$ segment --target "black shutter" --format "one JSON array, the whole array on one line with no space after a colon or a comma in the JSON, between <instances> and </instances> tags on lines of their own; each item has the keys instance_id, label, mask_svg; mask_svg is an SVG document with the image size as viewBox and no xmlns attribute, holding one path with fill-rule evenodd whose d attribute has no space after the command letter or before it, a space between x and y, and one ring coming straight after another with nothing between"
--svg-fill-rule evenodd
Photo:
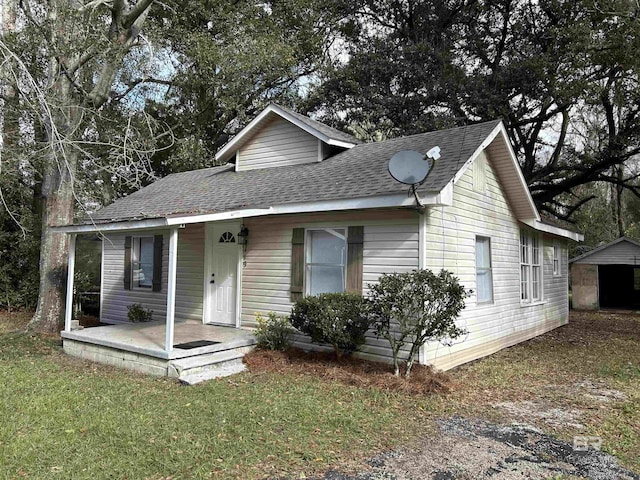
<instances>
[{"instance_id":1,"label":"black shutter","mask_svg":"<svg viewBox=\"0 0 640 480\"><path fill-rule=\"evenodd\" d=\"M363 237L364 227L359 226L348 227L347 241L348 245L347 257L346 288L347 292L357 293L361 294L363 285Z\"/></svg>"},{"instance_id":2,"label":"black shutter","mask_svg":"<svg viewBox=\"0 0 640 480\"><path fill-rule=\"evenodd\" d=\"M305 232L304 228L294 228L292 238L291 276L291 285L290 289L291 295L291 301L295 302L303 296L304 280L304 240Z\"/></svg>"},{"instance_id":3,"label":"black shutter","mask_svg":"<svg viewBox=\"0 0 640 480\"><path fill-rule=\"evenodd\" d=\"M125 236L124 255L124 290L131 290L132 272L131 256L132 242L132 236Z\"/></svg>"},{"instance_id":4,"label":"black shutter","mask_svg":"<svg viewBox=\"0 0 640 480\"><path fill-rule=\"evenodd\" d=\"M154 235L153 269L152 290L155 292L160 292L162 288L162 259L163 239L163 235Z\"/></svg>"}]
</instances>

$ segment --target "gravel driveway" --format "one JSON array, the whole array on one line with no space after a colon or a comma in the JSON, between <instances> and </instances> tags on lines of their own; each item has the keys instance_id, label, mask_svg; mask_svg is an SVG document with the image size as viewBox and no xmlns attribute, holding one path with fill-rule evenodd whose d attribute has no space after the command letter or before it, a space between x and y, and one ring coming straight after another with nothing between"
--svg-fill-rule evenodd
<instances>
[{"instance_id":1,"label":"gravel driveway","mask_svg":"<svg viewBox=\"0 0 640 480\"><path fill-rule=\"evenodd\" d=\"M414 450L402 450L389 452L370 460L371 470L354 476L345 475L331 470L322 479L327 480L459 480L491 479L496 480L537 479L553 479L560 478L604 480L640 480L640 475L621 468L613 456L590 448L585 451L574 449L572 444L555 439L528 425L500 425L478 420L451 418L439 421L440 435L425 438L420 447Z\"/></svg>"}]
</instances>

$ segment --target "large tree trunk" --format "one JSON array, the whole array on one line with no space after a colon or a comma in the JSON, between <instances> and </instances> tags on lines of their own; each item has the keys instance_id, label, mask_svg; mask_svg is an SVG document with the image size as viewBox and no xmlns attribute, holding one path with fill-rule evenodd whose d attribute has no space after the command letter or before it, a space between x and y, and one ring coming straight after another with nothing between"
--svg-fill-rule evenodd
<instances>
[{"instance_id":1,"label":"large tree trunk","mask_svg":"<svg viewBox=\"0 0 640 480\"><path fill-rule=\"evenodd\" d=\"M53 232L51 226L69 224L73 222L73 197L67 191L71 190L70 184L64 182L59 191L44 199L40 257L40 283L37 309L28 327L31 330L47 332L59 332L64 322L65 296L65 288L67 275L68 251L69 240L66 234Z\"/></svg>"},{"instance_id":2,"label":"large tree trunk","mask_svg":"<svg viewBox=\"0 0 640 480\"><path fill-rule=\"evenodd\" d=\"M66 225L73 223L74 204L73 185L78 159L77 149L65 148L64 143L74 141L80 120L79 105L71 91L71 85L64 77L60 77L56 85L57 98L63 106L50 121L50 125L46 126L46 142L49 150L42 175L42 213L40 259L39 265L40 281L38 301L36 311L27 328L31 330L54 333L60 331L64 322L65 302L69 242L67 234L55 232L52 227Z\"/></svg>"}]
</instances>

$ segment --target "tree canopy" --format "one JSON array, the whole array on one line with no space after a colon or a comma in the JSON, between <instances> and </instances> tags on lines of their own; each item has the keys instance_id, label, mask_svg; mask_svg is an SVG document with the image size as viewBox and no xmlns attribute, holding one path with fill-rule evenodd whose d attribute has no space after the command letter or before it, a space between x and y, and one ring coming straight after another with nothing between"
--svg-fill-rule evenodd
<instances>
[{"instance_id":1,"label":"tree canopy","mask_svg":"<svg viewBox=\"0 0 640 480\"><path fill-rule=\"evenodd\" d=\"M635 54L640 46L640 14L636 1L624 0L603 3L596 0L421 0L362 0L356 3L340 30L345 50L325 76L307 106L319 112L324 120L343 127L368 125L393 137L502 117L537 206L566 219L587 199L571 194L576 187L602 180L638 194L635 177L621 167L633 160L640 150L640 82L640 58Z\"/></svg>"}]
</instances>

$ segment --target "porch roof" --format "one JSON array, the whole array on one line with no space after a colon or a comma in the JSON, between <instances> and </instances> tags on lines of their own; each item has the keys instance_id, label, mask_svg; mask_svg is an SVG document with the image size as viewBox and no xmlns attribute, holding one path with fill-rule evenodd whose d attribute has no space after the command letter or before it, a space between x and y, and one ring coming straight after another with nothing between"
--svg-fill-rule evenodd
<instances>
[{"instance_id":1,"label":"porch roof","mask_svg":"<svg viewBox=\"0 0 640 480\"><path fill-rule=\"evenodd\" d=\"M387 170L388 161L393 154L403 150L413 150L424 152L435 146L441 147L441 157L419 191L423 193L438 193L453 180L459 170L466 164L501 123L497 120L478 124L371 143L360 144L317 163L239 171L229 164L223 166L172 174L99 210L79 224L100 224L135 220L156 219L272 208L276 206L344 200L349 200L392 195L407 196L408 187L394 180Z\"/></svg>"}]
</instances>

